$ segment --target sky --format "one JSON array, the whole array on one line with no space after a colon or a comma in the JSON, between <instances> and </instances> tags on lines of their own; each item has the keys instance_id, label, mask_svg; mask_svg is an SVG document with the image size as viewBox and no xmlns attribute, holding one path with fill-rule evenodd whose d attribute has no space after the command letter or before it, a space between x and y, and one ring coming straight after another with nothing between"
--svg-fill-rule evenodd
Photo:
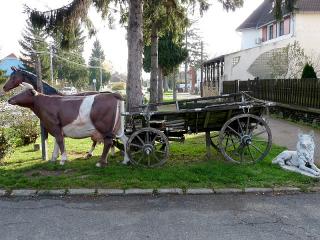
<instances>
[{"instance_id":1,"label":"sky","mask_svg":"<svg viewBox=\"0 0 320 240\"><path fill-rule=\"evenodd\" d=\"M195 24L199 29L204 42L204 50L210 58L224 54L234 52L240 50L241 40L241 33L234 31L264 0L244 0L244 7L233 12L227 12L223 10L222 5L215 0L210 0L212 4L209 9L202 17L196 16L192 17L197 20ZM21 34L26 24L27 14L23 13L23 7L25 3L30 7L43 11L60 7L69 3L71 0L13 0L7 1L2 2L0 10L0 59L14 52L18 57L20 54L20 47L18 42L21 38ZM98 31L97 37L100 41L107 60L112 64L113 71L117 71L125 74L127 70L127 53L126 30L121 26L115 23L112 29L109 28L107 21L102 20L93 8L89 10L89 15ZM95 37L86 41L84 49L84 58L88 61Z\"/></svg>"}]
</instances>

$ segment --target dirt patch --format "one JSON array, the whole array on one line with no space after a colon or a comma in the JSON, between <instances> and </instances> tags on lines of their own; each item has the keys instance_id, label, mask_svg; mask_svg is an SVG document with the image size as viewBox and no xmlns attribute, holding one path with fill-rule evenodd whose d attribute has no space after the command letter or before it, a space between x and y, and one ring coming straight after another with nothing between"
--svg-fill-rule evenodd
<instances>
[{"instance_id":1,"label":"dirt patch","mask_svg":"<svg viewBox=\"0 0 320 240\"><path fill-rule=\"evenodd\" d=\"M24 175L30 177L48 176L59 176L63 175L66 176L71 175L77 171L70 169L66 169L68 170L55 170L51 171L47 170L32 170L25 173Z\"/></svg>"}]
</instances>

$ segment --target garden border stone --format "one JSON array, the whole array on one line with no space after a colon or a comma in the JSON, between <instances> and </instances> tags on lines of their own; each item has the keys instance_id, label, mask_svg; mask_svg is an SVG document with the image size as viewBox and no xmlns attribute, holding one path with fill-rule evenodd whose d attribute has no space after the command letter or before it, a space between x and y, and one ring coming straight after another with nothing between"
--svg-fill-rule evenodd
<instances>
[{"instance_id":1,"label":"garden border stone","mask_svg":"<svg viewBox=\"0 0 320 240\"><path fill-rule=\"evenodd\" d=\"M205 188L192 188L184 190L180 188L171 188L149 189L144 189L134 188L123 190L125 189L89 189L85 188L81 189L62 189L44 190L22 189L17 189L9 191L0 188L0 197L5 196L21 197L34 196L48 196L83 195L92 196L97 195L101 196L103 195L108 196L150 195L184 195L182 194L191 195L200 195L223 194L241 194L260 193L285 194L300 193L305 191L301 188L295 187L276 187L274 188L246 188L242 189L238 188L219 188L215 189ZM307 192L320 192L320 185L315 187L311 187L307 189Z\"/></svg>"},{"instance_id":2,"label":"garden border stone","mask_svg":"<svg viewBox=\"0 0 320 240\"><path fill-rule=\"evenodd\" d=\"M95 195L96 193L96 189L88 189L85 188L81 189L68 189L67 194L68 195Z\"/></svg>"},{"instance_id":3,"label":"garden border stone","mask_svg":"<svg viewBox=\"0 0 320 240\"><path fill-rule=\"evenodd\" d=\"M125 191L124 189L124 194L127 195L152 195L154 193L154 189L126 189Z\"/></svg>"},{"instance_id":4,"label":"garden border stone","mask_svg":"<svg viewBox=\"0 0 320 240\"><path fill-rule=\"evenodd\" d=\"M124 195L124 190L122 189L97 189L97 195L112 195L110 196L117 195Z\"/></svg>"},{"instance_id":5,"label":"garden border stone","mask_svg":"<svg viewBox=\"0 0 320 240\"><path fill-rule=\"evenodd\" d=\"M180 188L161 188L156 190L158 194L177 194L181 195L183 194L183 190Z\"/></svg>"},{"instance_id":6,"label":"garden border stone","mask_svg":"<svg viewBox=\"0 0 320 240\"><path fill-rule=\"evenodd\" d=\"M27 196L36 196L37 194L37 190L25 189L19 189L15 190L11 190L13 191L9 194L12 196L16 196L20 197Z\"/></svg>"},{"instance_id":7,"label":"garden border stone","mask_svg":"<svg viewBox=\"0 0 320 240\"><path fill-rule=\"evenodd\" d=\"M232 194L239 193L243 193L243 189L235 188L217 188L219 189L214 189L214 193L219 194Z\"/></svg>"},{"instance_id":8,"label":"garden border stone","mask_svg":"<svg viewBox=\"0 0 320 240\"><path fill-rule=\"evenodd\" d=\"M271 188L245 188L244 191L246 193L272 193L274 190Z\"/></svg>"},{"instance_id":9,"label":"garden border stone","mask_svg":"<svg viewBox=\"0 0 320 240\"><path fill-rule=\"evenodd\" d=\"M187 196L188 194L193 195L209 194L214 194L214 190L209 188L199 188L195 189L187 189L186 192Z\"/></svg>"}]
</instances>

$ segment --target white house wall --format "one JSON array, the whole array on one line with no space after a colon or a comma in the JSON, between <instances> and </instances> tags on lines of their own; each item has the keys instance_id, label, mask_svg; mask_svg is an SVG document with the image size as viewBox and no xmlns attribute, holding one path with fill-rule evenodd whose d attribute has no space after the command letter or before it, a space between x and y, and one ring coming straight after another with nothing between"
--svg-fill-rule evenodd
<instances>
[{"instance_id":1,"label":"white house wall","mask_svg":"<svg viewBox=\"0 0 320 240\"><path fill-rule=\"evenodd\" d=\"M260 30L254 29L244 29L246 30L242 30L241 34L242 34L241 46L241 50L252 48L257 46L256 41L259 37L260 39Z\"/></svg>"},{"instance_id":2,"label":"white house wall","mask_svg":"<svg viewBox=\"0 0 320 240\"><path fill-rule=\"evenodd\" d=\"M320 54L320 14L318 13L297 13L296 16L296 40L300 42L301 46L305 49L307 55L313 58L318 58Z\"/></svg>"},{"instance_id":3,"label":"white house wall","mask_svg":"<svg viewBox=\"0 0 320 240\"><path fill-rule=\"evenodd\" d=\"M277 48L281 48L285 47L290 43L294 42L294 38L287 38L281 41L267 42L262 44L258 47L248 49L233 53L229 54L225 56L225 61L224 80L243 80L252 79L256 76L251 75L248 70L258 57L264 53L272 50ZM233 66L233 59L239 57L240 57L239 62Z\"/></svg>"}]
</instances>

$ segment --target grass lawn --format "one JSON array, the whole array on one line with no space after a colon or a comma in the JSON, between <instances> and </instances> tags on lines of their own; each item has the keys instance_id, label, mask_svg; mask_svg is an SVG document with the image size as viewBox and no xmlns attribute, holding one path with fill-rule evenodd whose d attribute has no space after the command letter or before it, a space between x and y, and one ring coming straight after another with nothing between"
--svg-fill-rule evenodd
<instances>
[{"instance_id":1,"label":"grass lawn","mask_svg":"<svg viewBox=\"0 0 320 240\"><path fill-rule=\"evenodd\" d=\"M109 166L101 169L94 166L102 149L102 145L98 146L94 157L88 160L83 159L85 153L90 147L91 143L88 139L82 140L66 139L66 146L69 156L69 162L64 166L42 161L40 151L34 153L31 145L19 148L4 161L0 164L0 188L5 189L30 188L37 189L82 188L148 188L171 187L189 188L196 187L218 188L227 187L262 187L285 186L295 186L304 187L317 185L319 181L298 174L286 172L271 164L271 160L282 151L282 147L273 146L272 150L265 160L255 165L241 166L225 162L220 155L213 150L213 157L208 161L205 156L204 135L193 135L188 137L185 143L170 143L170 157L167 163L162 167L154 169L148 169L131 166L121 166L122 157L118 151L115 156L109 156ZM50 137L49 142L49 152L51 156L53 145Z\"/></svg>"}]
</instances>

